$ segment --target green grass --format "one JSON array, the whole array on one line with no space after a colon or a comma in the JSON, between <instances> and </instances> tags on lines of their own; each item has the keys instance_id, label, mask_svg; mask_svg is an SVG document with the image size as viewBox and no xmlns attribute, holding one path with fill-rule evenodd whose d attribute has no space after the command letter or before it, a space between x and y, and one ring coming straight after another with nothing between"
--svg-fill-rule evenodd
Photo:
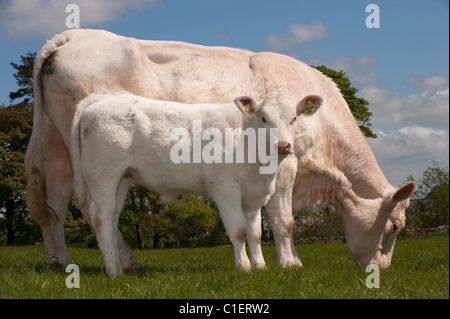
<instances>
[{"instance_id":1,"label":"green grass","mask_svg":"<svg viewBox=\"0 0 450 319\"><path fill-rule=\"evenodd\" d=\"M70 248L69 253L72 262L80 267L80 288L68 289L65 284L66 279L69 274L57 269L50 269L45 266L46 256L42 246L8 247L0 247L0 298L254 298L258 299L265 298L449 298L449 234L440 234L398 239L391 268L380 272L380 288L367 289L365 282L368 275L363 267L357 266L351 258L345 243L334 243L296 246L305 268L293 268L283 269L275 264L275 250L274 246L262 247L268 269L261 271L242 272L235 270L233 248L212 248L157 250L135 250L134 255L142 268L139 273L113 278L105 276L103 261L98 249Z\"/></svg>"}]
</instances>

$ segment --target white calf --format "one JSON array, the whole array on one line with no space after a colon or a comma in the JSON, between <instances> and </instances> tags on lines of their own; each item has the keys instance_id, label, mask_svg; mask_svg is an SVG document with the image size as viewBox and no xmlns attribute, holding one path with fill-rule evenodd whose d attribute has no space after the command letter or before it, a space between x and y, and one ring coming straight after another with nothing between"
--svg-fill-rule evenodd
<instances>
[{"instance_id":1,"label":"white calf","mask_svg":"<svg viewBox=\"0 0 450 319\"><path fill-rule=\"evenodd\" d=\"M299 102L287 91L269 93L261 103L257 103L250 97L237 97L234 104L200 104L187 106L181 103L152 100L123 92L114 94L100 93L90 95L79 103L74 118L71 134L71 149L74 178L75 198L80 209L88 203L88 219L94 229L105 262L107 274L116 276L128 267L120 256L126 251L118 227L118 219L123 206L128 188L133 178L140 184L146 186L167 198L175 199L177 194L190 193L207 196L215 201L235 251L236 267L242 269L259 268L265 267L260 244L261 207L266 205L274 191L279 162L293 151L297 115L308 114L312 105L316 111L323 101L319 96L308 96ZM245 137L251 142L252 131L258 142L252 153L252 143L244 143ZM251 256L251 265L245 251L245 239L249 244ZM240 127L243 131L240 137L233 138ZM278 137L274 139L271 129L276 129ZM276 160L274 171L269 169ZM200 126L206 129L202 133Z\"/></svg>"}]
</instances>

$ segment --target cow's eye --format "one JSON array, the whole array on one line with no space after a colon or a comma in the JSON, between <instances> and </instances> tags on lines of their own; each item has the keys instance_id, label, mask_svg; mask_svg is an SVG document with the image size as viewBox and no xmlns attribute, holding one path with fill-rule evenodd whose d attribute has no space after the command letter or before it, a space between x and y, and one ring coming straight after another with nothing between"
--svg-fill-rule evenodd
<instances>
[{"instance_id":1,"label":"cow's eye","mask_svg":"<svg viewBox=\"0 0 450 319\"><path fill-rule=\"evenodd\" d=\"M393 233L394 233L399 229L399 225L398 224L394 222L393 225Z\"/></svg>"},{"instance_id":2,"label":"cow's eye","mask_svg":"<svg viewBox=\"0 0 450 319\"><path fill-rule=\"evenodd\" d=\"M296 120L296 116L291 122L291 124L294 124Z\"/></svg>"},{"instance_id":3,"label":"cow's eye","mask_svg":"<svg viewBox=\"0 0 450 319\"><path fill-rule=\"evenodd\" d=\"M267 122L265 118L266 117L262 117L263 124L264 123L266 123Z\"/></svg>"}]
</instances>

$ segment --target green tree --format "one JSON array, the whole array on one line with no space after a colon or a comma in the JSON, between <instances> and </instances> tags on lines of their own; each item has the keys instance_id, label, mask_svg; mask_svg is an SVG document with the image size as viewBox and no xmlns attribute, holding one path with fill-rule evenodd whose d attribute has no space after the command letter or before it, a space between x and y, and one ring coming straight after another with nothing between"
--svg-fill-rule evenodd
<instances>
[{"instance_id":1,"label":"green tree","mask_svg":"<svg viewBox=\"0 0 450 319\"><path fill-rule=\"evenodd\" d=\"M0 241L10 245L21 243L27 243L35 241L39 235L37 228L30 220L25 199L25 192L27 180L23 163L24 161L24 154L31 134L33 114L31 105L26 103L23 103L6 107L0 107Z\"/></svg>"},{"instance_id":2,"label":"green tree","mask_svg":"<svg viewBox=\"0 0 450 319\"><path fill-rule=\"evenodd\" d=\"M213 230L217 224L217 211L209 205L206 200L199 197L183 195L168 207L156 214L151 214L151 222L155 232L159 234L159 239L171 236L175 239L177 247L181 247L185 244L189 245L189 241L194 241L203 236L207 235L209 231ZM161 243L154 243L157 245Z\"/></svg>"},{"instance_id":3,"label":"green tree","mask_svg":"<svg viewBox=\"0 0 450 319\"><path fill-rule=\"evenodd\" d=\"M164 215L171 220L171 228L178 247L182 246L183 242L189 242L205 235L217 225L217 212L206 202L208 201L199 197L183 195L183 196L172 204L164 211Z\"/></svg>"},{"instance_id":4,"label":"green tree","mask_svg":"<svg viewBox=\"0 0 450 319\"><path fill-rule=\"evenodd\" d=\"M94 247L97 245L96 238L94 232L91 227L81 213L76 207L74 203L73 198L70 199L66 215L64 227L65 239L68 244L72 246L89 247L89 248Z\"/></svg>"},{"instance_id":5,"label":"green tree","mask_svg":"<svg viewBox=\"0 0 450 319\"><path fill-rule=\"evenodd\" d=\"M434 227L449 224L449 173L448 168L441 168L437 161L433 161L432 166L428 167L423 173L422 177L416 182L417 188L413 195L410 207L408 208L407 213L410 218L412 224L421 227ZM414 181L413 177L409 176L406 180L410 181Z\"/></svg>"},{"instance_id":6,"label":"green tree","mask_svg":"<svg viewBox=\"0 0 450 319\"><path fill-rule=\"evenodd\" d=\"M346 73L342 71L336 71L328 68L322 65L323 66L313 66L320 71L325 75L331 78L337 85L346 101L362 132L366 137L377 138L377 135L370 130L371 125L370 121L372 114L368 109L369 102L362 98L356 97L355 95L358 91L356 88L352 87L348 76L346 76Z\"/></svg>"},{"instance_id":7,"label":"green tree","mask_svg":"<svg viewBox=\"0 0 450 319\"><path fill-rule=\"evenodd\" d=\"M33 91L33 70L34 60L36 56L35 52L28 51L26 54L21 56L21 63L19 64L11 62L12 67L17 71L14 73L14 77L16 80L20 88L14 92L10 92L9 96L12 103L15 99L24 98L23 103L32 103L34 98Z\"/></svg>"},{"instance_id":8,"label":"green tree","mask_svg":"<svg viewBox=\"0 0 450 319\"><path fill-rule=\"evenodd\" d=\"M144 187L138 185L134 182L130 187L124 209L119 220L119 226L125 238L131 247L138 247L143 248L151 244L155 249L165 235L159 233L159 228L155 226L152 216L158 215L166 206L155 193Z\"/></svg>"}]
</instances>

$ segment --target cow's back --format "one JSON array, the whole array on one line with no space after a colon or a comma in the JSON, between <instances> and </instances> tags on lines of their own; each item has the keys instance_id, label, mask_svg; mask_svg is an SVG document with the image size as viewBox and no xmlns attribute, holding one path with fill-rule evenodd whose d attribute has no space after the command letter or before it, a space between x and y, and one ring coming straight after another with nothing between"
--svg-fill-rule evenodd
<instances>
[{"instance_id":1,"label":"cow's back","mask_svg":"<svg viewBox=\"0 0 450 319\"><path fill-rule=\"evenodd\" d=\"M188 103L218 103L231 102L236 96L247 95L259 100L270 91L286 88L292 92L299 98L307 92L311 93L307 78L322 76L319 72L299 61L286 56L273 53L255 53L245 50L222 47L209 47L173 41L147 41L124 37L100 30L69 30L55 36L46 46L51 45L55 47L44 61L40 73L42 83L45 106L63 139L67 143L69 129L76 103L93 92L104 91L126 90L137 95L160 100L178 101Z\"/></svg>"}]
</instances>

